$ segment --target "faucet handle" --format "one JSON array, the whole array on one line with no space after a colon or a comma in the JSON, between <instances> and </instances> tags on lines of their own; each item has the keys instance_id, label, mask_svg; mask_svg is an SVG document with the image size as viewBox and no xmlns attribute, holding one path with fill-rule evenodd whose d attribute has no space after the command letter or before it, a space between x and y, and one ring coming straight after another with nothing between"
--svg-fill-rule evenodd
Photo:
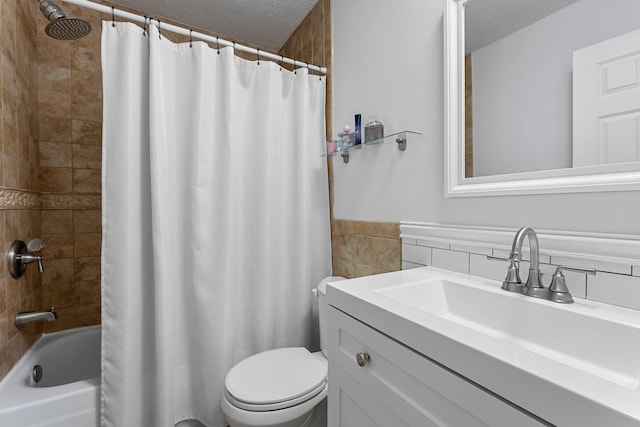
<instances>
[{"instance_id":1,"label":"faucet handle","mask_svg":"<svg viewBox=\"0 0 640 427\"><path fill-rule=\"evenodd\" d=\"M592 268L590 269L579 268L575 267L563 266L558 266L554 275L560 273L561 275L562 271L568 271L587 274L592 275L596 275L596 270Z\"/></svg>"},{"instance_id":2,"label":"faucet handle","mask_svg":"<svg viewBox=\"0 0 640 427\"><path fill-rule=\"evenodd\" d=\"M502 289L513 292L522 292L522 282L519 275L519 264L520 260L516 258L506 258L491 256L487 256L487 259L490 260L505 261L510 263L505 279L503 280Z\"/></svg>"},{"instance_id":3,"label":"faucet handle","mask_svg":"<svg viewBox=\"0 0 640 427\"><path fill-rule=\"evenodd\" d=\"M552 281L549 287L549 298L551 301L563 303L572 303L573 299L568 289L563 271L569 271L593 275L597 274L595 269L587 269L563 266L558 266L552 277Z\"/></svg>"},{"instance_id":4,"label":"faucet handle","mask_svg":"<svg viewBox=\"0 0 640 427\"><path fill-rule=\"evenodd\" d=\"M507 258L501 257L492 256L488 255L486 258L489 260L498 261L504 261L508 262L513 261L518 262L520 261L511 258Z\"/></svg>"}]
</instances>

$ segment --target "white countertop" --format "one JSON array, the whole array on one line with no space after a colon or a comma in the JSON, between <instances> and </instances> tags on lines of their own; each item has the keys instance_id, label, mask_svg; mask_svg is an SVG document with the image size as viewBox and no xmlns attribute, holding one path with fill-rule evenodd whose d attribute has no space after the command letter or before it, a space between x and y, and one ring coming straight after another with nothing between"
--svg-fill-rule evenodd
<instances>
[{"instance_id":1,"label":"white countertop","mask_svg":"<svg viewBox=\"0 0 640 427\"><path fill-rule=\"evenodd\" d=\"M640 426L640 358L634 358L640 351L640 312L599 303L576 299L576 304L563 305L500 290L500 282L428 267L329 283L327 289L328 303L361 321L550 423L561 426ZM390 295L399 295L408 284L418 291L425 286L436 286L442 280L455 283L471 301L452 300L429 303L424 308L421 301L404 301ZM454 304L459 312L472 311L488 323L475 322L453 312Z\"/></svg>"}]
</instances>

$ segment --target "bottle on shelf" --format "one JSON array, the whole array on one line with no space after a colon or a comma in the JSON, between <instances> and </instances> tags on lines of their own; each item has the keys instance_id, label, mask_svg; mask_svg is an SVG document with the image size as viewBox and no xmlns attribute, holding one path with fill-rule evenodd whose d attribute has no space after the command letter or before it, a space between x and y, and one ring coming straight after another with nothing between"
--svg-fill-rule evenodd
<instances>
[{"instance_id":1,"label":"bottle on shelf","mask_svg":"<svg viewBox=\"0 0 640 427\"><path fill-rule=\"evenodd\" d=\"M361 138L361 114L356 114L355 117L355 148L361 148L362 139Z\"/></svg>"}]
</instances>

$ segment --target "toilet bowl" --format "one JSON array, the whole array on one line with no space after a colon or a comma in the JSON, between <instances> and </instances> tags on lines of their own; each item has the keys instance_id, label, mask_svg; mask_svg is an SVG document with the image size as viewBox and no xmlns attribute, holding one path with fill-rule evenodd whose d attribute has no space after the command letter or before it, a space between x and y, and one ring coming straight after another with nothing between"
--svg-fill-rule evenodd
<instances>
[{"instance_id":1,"label":"toilet bowl","mask_svg":"<svg viewBox=\"0 0 640 427\"><path fill-rule=\"evenodd\" d=\"M294 347L280 348L259 353L243 360L230 369L225 379L225 392L220 404L230 427L326 427L327 366L326 351L326 283L345 279L341 277L329 277L322 280L314 291L318 298L318 305L321 351L313 353L302 347Z\"/></svg>"}]
</instances>

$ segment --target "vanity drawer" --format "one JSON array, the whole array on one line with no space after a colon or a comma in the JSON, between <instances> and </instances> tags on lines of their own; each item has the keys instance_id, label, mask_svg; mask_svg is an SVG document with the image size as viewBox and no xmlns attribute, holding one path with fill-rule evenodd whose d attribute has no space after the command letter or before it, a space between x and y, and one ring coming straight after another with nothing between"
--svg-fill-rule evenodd
<instances>
[{"instance_id":1,"label":"vanity drawer","mask_svg":"<svg viewBox=\"0 0 640 427\"><path fill-rule=\"evenodd\" d=\"M329 306L328 352L329 356L329 420L332 427L363 427L377 418L370 411L382 414L386 417L390 414L399 418L395 425L420 426L448 426L457 427L488 426L521 427L550 425L535 418L396 341L336 309ZM362 367L356 361L357 353L366 354L370 357ZM361 415L349 415L355 408L360 408ZM366 420L359 424L355 420ZM347 417L351 424L346 426Z\"/></svg>"}]
</instances>

